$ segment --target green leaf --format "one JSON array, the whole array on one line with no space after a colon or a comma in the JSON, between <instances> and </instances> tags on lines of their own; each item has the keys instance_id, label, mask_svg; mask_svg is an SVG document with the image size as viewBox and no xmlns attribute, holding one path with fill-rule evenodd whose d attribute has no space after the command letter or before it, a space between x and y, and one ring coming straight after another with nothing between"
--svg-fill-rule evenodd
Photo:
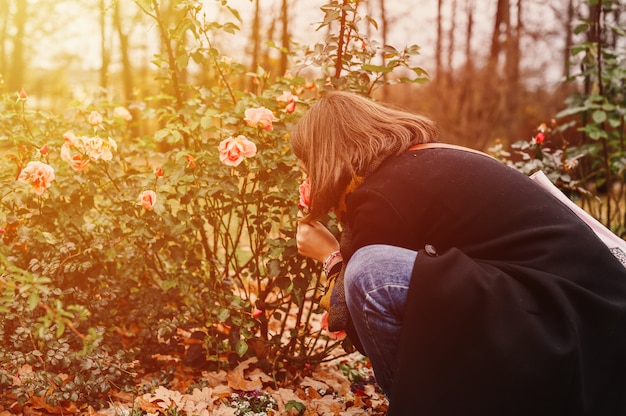
<instances>
[{"instance_id":1,"label":"green leaf","mask_svg":"<svg viewBox=\"0 0 626 416\"><path fill-rule=\"evenodd\" d=\"M157 141L161 141L167 137L171 134L171 129L165 128L166 129L161 129L155 132L154 135L154 140Z\"/></svg>"},{"instance_id":2,"label":"green leaf","mask_svg":"<svg viewBox=\"0 0 626 416\"><path fill-rule=\"evenodd\" d=\"M248 349L248 345L245 341L240 339L236 342L235 347L235 352L241 357L242 357L247 353Z\"/></svg>"},{"instance_id":3,"label":"green leaf","mask_svg":"<svg viewBox=\"0 0 626 416\"><path fill-rule=\"evenodd\" d=\"M59 338L62 336L65 331L65 322L61 320L59 320L56 322L57 328L56 333L56 337ZM58 353L56 357L60 360L64 357L63 356L59 356Z\"/></svg>"},{"instance_id":4,"label":"green leaf","mask_svg":"<svg viewBox=\"0 0 626 416\"><path fill-rule=\"evenodd\" d=\"M291 409L295 409L299 414L303 414L306 409L306 405L298 401L292 399L285 404L285 410L288 411Z\"/></svg>"},{"instance_id":5,"label":"green leaf","mask_svg":"<svg viewBox=\"0 0 626 416\"><path fill-rule=\"evenodd\" d=\"M221 308L223 309L220 309L217 315L218 322L222 323L226 321L230 315L230 310L226 308Z\"/></svg>"},{"instance_id":6,"label":"green leaf","mask_svg":"<svg viewBox=\"0 0 626 416\"><path fill-rule=\"evenodd\" d=\"M577 106L578 107L573 107L565 109L558 113L557 112L556 118L561 118L566 117L577 114L587 111L587 107Z\"/></svg>"},{"instance_id":7,"label":"green leaf","mask_svg":"<svg viewBox=\"0 0 626 416\"><path fill-rule=\"evenodd\" d=\"M39 303L40 299L39 294L34 287L33 289L29 295L28 300L28 307L30 311L32 311L36 308Z\"/></svg>"},{"instance_id":8,"label":"green leaf","mask_svg":"<svg viewBox=\"0 0 626 416\"><path fill-rule=\"evenodd\" d=\"M589 30L589 26L590 27L588 23L584 23L577 25L574 29L574 34L579 34L588 30Z\"/></svg>"},{"instance_id":9,"label":"green leaf","mask_svg":"<svg viewBox=\"0 0 626 416\"><path fill-rule=\"evenodd\" d=\"M368 64L363 64L361 68L365 71L368 71L376 73L388 73L392 71L392 68L389 68L385 66L374 65Z\"/></svg>"},{"instance_id":10,"label":"green leaf","mask_svg":"<svg viewBox=\"0 0 626 416\"><path fill-rule=\"evenodd\" d=\"M593 121L597 124L600 124L606 121L607 119L607 115L604 111L600 110L597 110L592 113L592 117Z\"/></svg>"},{"instance_id":11,"label":"green leaf","mask_svg":"<svg viewBox=\"0 0 626 416\"><path fill-rule=\"evenodd\" d=\"M231 13L239 22L243 22L239 12L238 11L238 10L231 7L227 6L227 8Z\"/></svg>"},{"instance_id":12,"label":"green leaf","mask_svg":"<svg viewBox=\"0 0 626 416\"><path fill-rule=\"evenodd\" d=\"M166 291L172 288L174 288L178 286L178 283L176 279L167 279L162 281L160 286L163 291Z\"/></svg>"},{"instance_id":13,"label":"green leaf","mask_svg":"<svg viewBox=\"0 0 626 416\"><path fill-rule=\"evenodd\" d=\"M188 65L189 59L189 55L185 54L181 54L183 55L179 55L176 59L176 65L178 70L181 71L185 69Z\"/></svg>"}]
</instances>

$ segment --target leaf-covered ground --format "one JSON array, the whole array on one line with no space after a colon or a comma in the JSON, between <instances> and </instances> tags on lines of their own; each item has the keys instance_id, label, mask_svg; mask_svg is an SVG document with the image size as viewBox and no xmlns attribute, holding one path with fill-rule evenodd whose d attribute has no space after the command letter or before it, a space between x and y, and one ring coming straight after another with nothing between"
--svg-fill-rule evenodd
<instances>
[{"instance_id":1,"label":"leaf-covered ground","mask_svg":"<svg viewBox=\"0 0 626 416\"><path fill-rule=\"evenodd\" d=\"M0 416L18 414L38 416L49 415L94 415L107 416L130 415L195 415L202 416L219 415L230 416L243 415L250 416L273 415L385 415L387 410L387 400L376 385L366 360L358 352L320 365L305 373L295 373L290 381L281 383L284 387L275 388L276 384L272 376L263 372L255 365L257 359L250 359L241 363L231 371L203 372L194 371L175 362L168 362L167 365L174 366L173 377L165 386L155 386L155 374L146 374L137 380L137 391L142 393L130 393L112 390L110 394L107 407L96 409L86 406L79 408L75 403L63 403L53 407L42 398L33 397L24 405L20 407L15 403L8 408L0 408Z\"/></svg>"}]
</instances>

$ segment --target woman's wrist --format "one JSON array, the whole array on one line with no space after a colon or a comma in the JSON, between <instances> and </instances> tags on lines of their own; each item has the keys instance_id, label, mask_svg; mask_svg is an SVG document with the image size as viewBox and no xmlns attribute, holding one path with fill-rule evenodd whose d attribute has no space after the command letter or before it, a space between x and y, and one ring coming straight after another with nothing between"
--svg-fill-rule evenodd
<instances>
[{"instance_id":1,"label":"woman's wrist","mask_svg":"<svg viewBox=\"0 0 626 416\"><path fill-rule=\"evenodd\" d=\"M332 252L325 260L323 264L323 270L324 272L328 277L330 269L336 264L342 261L342 257L341 253L338 249L337 251Z\"/></svg>"}]
</instances>

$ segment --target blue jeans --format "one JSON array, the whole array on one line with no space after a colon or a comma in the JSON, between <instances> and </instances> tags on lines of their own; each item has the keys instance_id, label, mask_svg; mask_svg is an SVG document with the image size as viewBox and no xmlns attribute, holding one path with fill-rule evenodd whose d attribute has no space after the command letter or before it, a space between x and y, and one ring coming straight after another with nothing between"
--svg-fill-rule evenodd
<instances>
[{"instance_id":1,"label":"blue jeans","mask_svg":"<svg viewBox=\"0 0 626 416\"><path fill-rule=\"evenodd\" d=\"M406 299L417 252L389 245L370 245L357 250L346 266L344 281L347 305L356 330L366 354L369 358L378 384L388 397L392 385L400 334Z\"/></svg>"}]
</instances>

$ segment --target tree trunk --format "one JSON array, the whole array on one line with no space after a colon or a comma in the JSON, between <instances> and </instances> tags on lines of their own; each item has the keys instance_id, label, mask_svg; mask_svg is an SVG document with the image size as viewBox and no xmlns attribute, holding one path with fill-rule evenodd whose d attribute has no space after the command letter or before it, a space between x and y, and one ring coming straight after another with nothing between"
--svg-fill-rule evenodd
<instances>
[{"instance_id":1,"label":"tree trunk","mask_svg":"<svg viewBox=\"0 0 626 416\"><path fill-rule=\"evenodd\" d=\"M455 48L456 17L457 4L457 0L452 0L451 9L451 20L450 29L448 35L449 39L448 42L447 61L446 84L451 85L453 81L453 59Z\"/></svg>"},{"instance_id":2,"label":"tree trunk","mask_svg":"<svg viewBox=\"0 0 626 416\"><path fill-rule=\"evenodd\" d=\"M435 54L435 81L438 82L441 80L442 74L442 39L443 35L442 20L442 16L443 0L438 0L437 9L437 22L436 24L437 28Z\"/></svg>"},{"instance_id":3,"label":"tree trunk","mask_svg":"<svg viewBox=\"0 0 626 416\"><path fill-rule=\"evenodd\" d=\"M506 57L506 74L509 88L517 88L520 76L519 64L520 56L520 38L522 30L522 0L517 0L517 14L516 25L514 30L509 23L509 29L507 32Z\"/></svg>"},{"instance_id":4,"label":"tree trunk","mask_svg":"<svg viewBox=\"0 0 626 416\"><path fill-rule=\"evenodd\" d=\"M283 51L281 51L279 65L279 73L282 77L286 73L288 64L288 58L290 47L289 43L290 43L289 25L288 0L282 0L281 11L282 30L281 35L281 44Z\"/></svg>"},{"instance_id":5,"label":"tree trunk","mask_svg":"<svg viewBox=\"0 0 626 416\"><path fill-rule=\"evenodd\" d=\"M564 53L563 70L563 74L565 79L569 79L570 75L571 57L571 49L573 45L573 24L575 16L573 0L568 0L567 13L566 21L564 26L565 38Z\"/></svg>"},{"instance_id":6,"label":"tree trunk","mask_svg":"<svg viewBox=\"0 0 626 416\"><path fill-rule=\"evenodd\" d=\"M125 105L134 98L133 95L134 85L132 67L129 55L129 47L128 36L123 30L120 11L119 0L113 0L113 23L118 35L120 52L122 64L122 78L124 93Z\"/></svg>"},{"instance_id":7,"label":"tree trunk","mask_svg":"<svg viewBox=\"0 0 626 416\"><path fill-rule=\"evenodd\" d=\"M385 0L380 0L380 13L381 15L379 28L382 36L382 41L383 45L388 45L388 24L387 20ZM388 89L383 87L382 92L382 98L385 102L389 99L388 94ZM386 64L384 53L385 52L381 52L381 60L382 66ZM383 74L384 79L388 79L387 74Z\"/></svg>"},{"instance_id":8,"label":"tree trunk","mask_svg":"<svg viewBox=\"0 0 626 416\"><path fill-rule=\"evenodd\" d=\"M24 52L24 37L28 6L28 0L16 0L15 29L15 35L13 38L13 48L7 82L7 91L19 91L24 85L24 71L25 67Z\"/></svg>"},{"instance_id":9,"label":"tree trunk","mask_svg":"<svg viewBox=\"0 0 626 416\"><path fill-rule=\"evenodd\" d=\"M128 34L124 32L122 22L120 10L119 0L113 0L113 24L118 35L120 52L122 64L122 79L124 94L124 105L128 106L130 102L134 99L134 87L133 70L129 55L129 47ZM130 125L130 132L131 136L136 137L140 135L140 124L138 121L140 117L140 111L137 110L129 109L133 117L133 121Z\"/></svg>"},{"instance_id":10,"label":"tree trunk","mask_svg":"<svg viewBox=\"0 0 626 416\"><path fill-rule=\"evenodd\" d=\"M100 85L102 89L106 89L108 85L108 68L110 60L110 55L107 49L106 44L107 39L106 32L106 7L105 0L100 0L100 11L99 9L100 17L101 58L100 77Z\"/></svg>"},{"instance_id":11,"label":"tree trunk","mask_svg":"<svg viewBox=\"0 0 626 416\"><path fill-rule=\"evenodd\" d=\"M10 9L10 0L0 0L0 85L2 84L7 75L7 71L8 59L6 49L7 44L8 40L8 25Z\"/></svg>"},{"instance_id":12,"label":"tree trunk","mask_svg":"<svg viewBox=\"0 0 626 416\"><path fill-rule=\"evenodd\" d=\"M255 74L259 65L260 51L260 38L261 40L260 31L260 0L256 0L254 7L254 15L252 23L251 39L252 47L250 71ZM254 88L254 79L251 80L250 89L253 90Z\"/></svg>"},{"instance_id":13,"label":"tree trunk","mask_svg":"<svg viewBox=\"0 0 626 416\"><path fill-rule=\"evenodd\" d=\"M466 31L465 56L465 63L466 73L470 73L473 72L474 66L472 53L471 46L471 41L473 36L474 20L475 0L467 0L466 5L467 24Z\"/></svg>"},{"instance_id":14,"label":"tree trunk","mask_svg":"<svg viewBox=\"0 0 626 416\"><path fill-rule=\"evenodd\" d=\"M503 48L503 46L508 40L507 36L510 31L510 9L509 0L498 0L496 13L494 20L494 28L492 36L489 59L490 64L494 67L497 67L497 63Z\"/></svg>"}]
</instances>

